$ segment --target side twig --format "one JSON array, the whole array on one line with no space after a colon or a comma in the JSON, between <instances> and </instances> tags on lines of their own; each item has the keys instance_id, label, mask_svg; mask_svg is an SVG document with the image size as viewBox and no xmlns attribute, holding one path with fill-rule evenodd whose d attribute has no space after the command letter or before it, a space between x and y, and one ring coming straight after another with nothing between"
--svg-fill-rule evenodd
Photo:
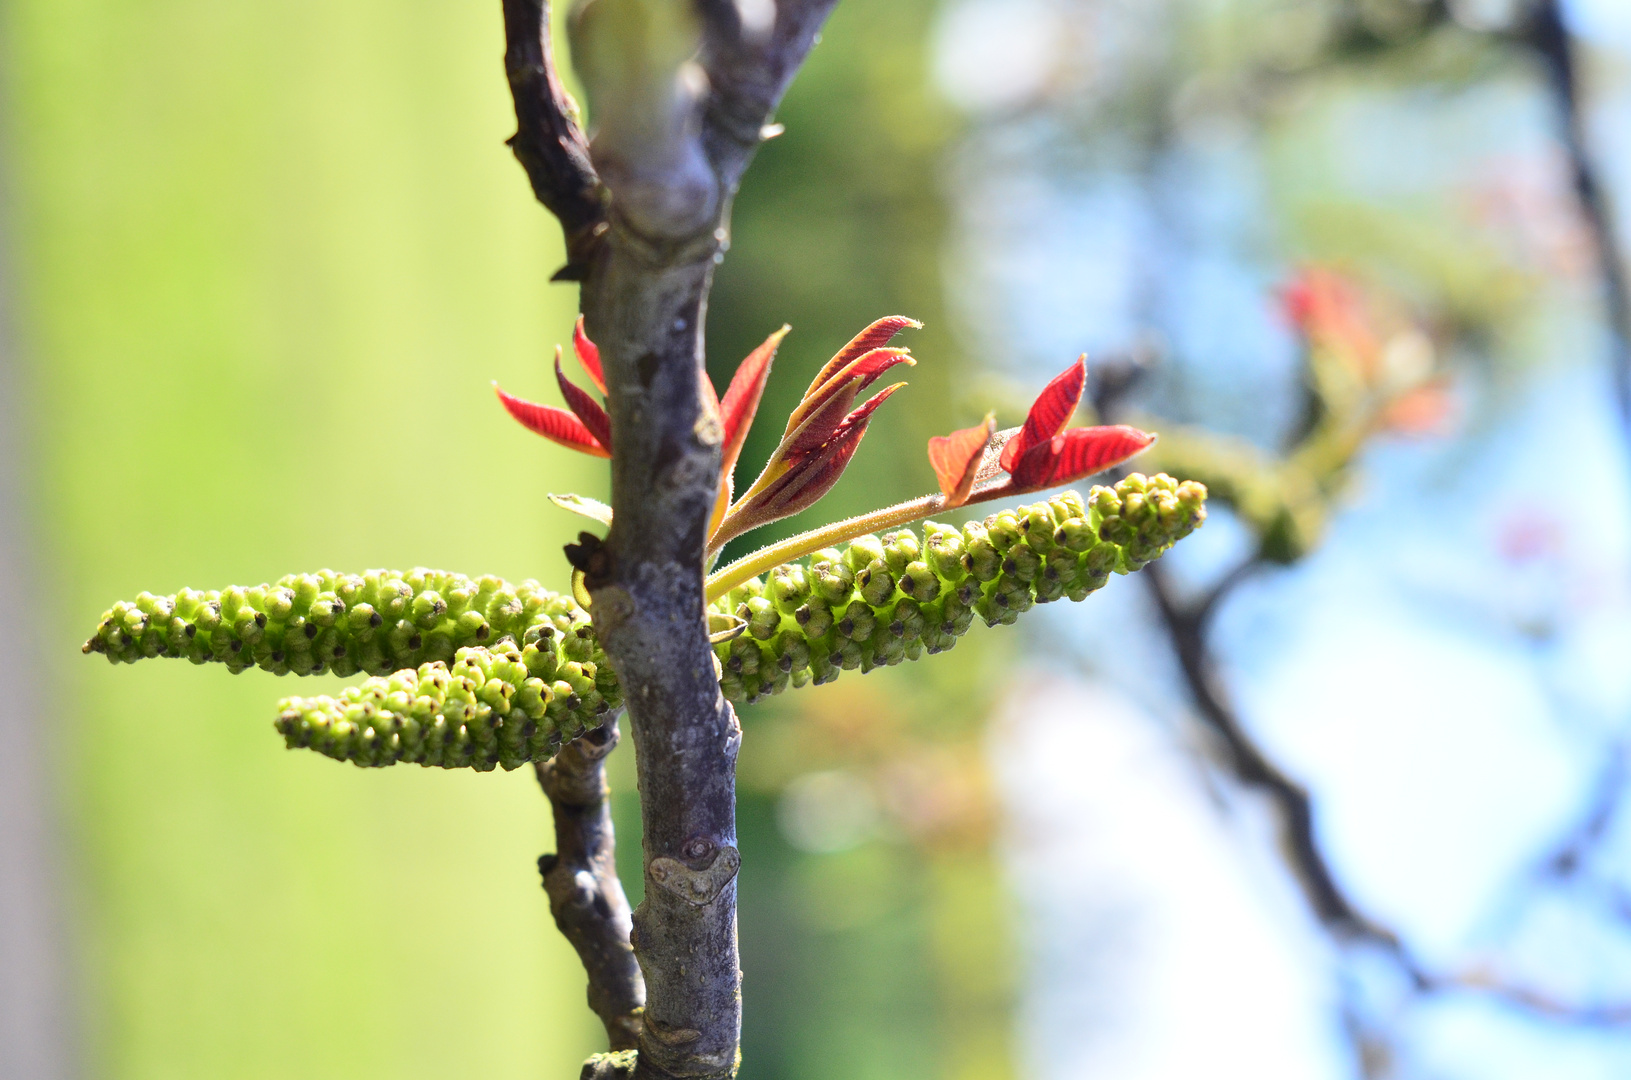
<instances>
[{"instance_id":1,"label":"side twig","mask_svg":"<svg viewBox=\"0 0 1631 1080\"><path fill-rule=\"evenodd\" d=\"M1516 36L1517 43L1529 50L1544 69L1558 116L1560 136L1568 159L1572 189L1594 246L1606 309L1605 319L1611 340L1611 368L1615 396L1623 424L1631 430L1631 293L1628 289L1626 264L1619 243L1609 199L1591 150L1583 106L1577 52L1564 20L1559 0L1539 0Z\"/></svg>"},{"instance_id":2,"label":"side twig","mask_svg":"<svg viewBox=\"0 0 1631 1080\"><path fill-rule=\"evenodd\" d=\"M1140 574L1153 597L1177 657L1188 690L1202 720L1219 739L1224 762L1239 781L1268 795L1277 812L1284 852L1308 902L1321 923L1340 938L1369 942L1404 957L1398 935L1360 912L1337 883L1318 846L1314 833L1310 798L1306 789L1274 765L1251 739L1223 697L1205 627L1227 589L1213 591L1199 609L1181 605L1165 570L1153 563ZM1230 585L1243 579L1248 570L1233 571L1222 580ZM1413 978L1421 980L1410 961Z\"/></svg>"},{"instance_id":3,"label":"side twig","mask_svg":"<svg viewBox=\"0 0 1631 1080\"><path fill-rule=\"evenodd\" d=\"M1239 782L1267 794L1279 818L1283 852L1316 918L1340 942L1381 948L1404 972L1417 995L1456 990L1482 994L1550 1019L1579 1026L1620 1028L1631 1024L1631 1002L1570 1003L1533 988L1510 983L1479 969L1445 973L1432 971L1419 962L1397 932L1364 913L1341 888L1314 834L1311 799L1306 789L1279 769L1249 736L1218 685L1217 664L1208 639L1208 622L1228 593L1257 568L1253 558L1230 572L1194 604L1180 602L1164 568L1155 563L1140 573L1150 591L1179 662L1187 690L1203 722L1220 740L1222 762ZM1575 839L1584 839L1603 827L1604 814L1593 812ZM1572 844L1565 843L1563 859L1579 857ZM1552 873L1567 872L1565 867L1552 866Z\"/></svg>"},{"instance_id":4,"label":"side twig","mask_svg":"<svg viewBox=\"0 0 1631 1080\"><path fill-rule=\"evenodd\" d=\"M553 276L556 281L581 281L586 271L590 252L607 228L604 191L590 159L588 143L578 121L576 104L565 90L554 63L548 0L502 0L506 35L505 64L519 129L508 143L527 175L536 198L558 218L565 236L567 263Z\"/></svg>"},{"instance_id":5,"label":"side twig","mask_svg":"<svg viewBox=\"0 0 1631 1080\"><path fill-rule=\"evenodd\" d=\"M644 981L630 945L631 911L615 867L615 843L604 763L620 738L615 714L601 726L566 744L553 758L536 764L537 779L552 806L557 852L540 857L539 868L557 927L577 951L588 975L588 1003L606 1027L611 1051L637 1047L645 999Z\"/></svg>"}]
</instances>

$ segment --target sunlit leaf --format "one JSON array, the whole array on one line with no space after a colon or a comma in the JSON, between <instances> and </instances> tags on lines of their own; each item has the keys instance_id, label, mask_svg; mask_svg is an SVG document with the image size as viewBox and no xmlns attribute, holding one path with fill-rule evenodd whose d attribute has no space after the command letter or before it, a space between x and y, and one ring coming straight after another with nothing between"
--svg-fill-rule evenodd
<instances>
[{"instance_id":1,"label":"sunlit leaf","mask_svg":"<svg viewBox=\"0 0 1631 1080\"><path fill-rule=\"evenodd\" d=\"M613 519L613 509L608 505L595 499L571 493L561 494L550 493L547 497L556 505L564 509L589 518L609 527Z\"/></svg>"},{"instance_id":2,"label":"sunlit leaf","mask_svg":"<svg viewBox=\"0 0 1631 1080\"><path fill-rule=\"evenodd\" d=\"M555 369L560 390L568 405L595 439L608 450L612 450L611 426L609 417L602 406L589 395L567 379L562 369L560 350L556 350Z\"/></svg>"},{"instance_id":3,"label":"sunlit leaf","mask_svg":"<svg viewBox=\"0 0 1631 1080\"><path fill-rule=\"evenodd\" d=\"M1060 433L1077 409L1085 387L1085 355L1048 384L1033 404L1019 435L1007 443L1002 452L999 464L1012 473L1018 460L1035 446L1046 442Z\"/></svg>"},{"instance_id":4,"label":"sunlit leaf","mask_svg":"<svg viewBox=\"0 0 1631 1080\"><path fill-rule=\"evenodd\" d=\"M1015 487L1023 491L1036 490L1075 482L1120 464L1146 449L1156 441L1155 435L1124 425L1069 429L1023 453L1011 471Z\"/></svg>"},{"instance_id":5,"label":"sunlit leaf","mask_svg":"<svg viewBox=\"0 0 1631 1080\"><path fill-rule=\"evenodd\" d=\"M968 497L980 469L985 449L996 430L994 414L988 413L982 424L946 435L933 437L928 440L928 456L948 506L961 505Z\"/></svg>"},{"instance_id":6,"label":"sunlit leaf","mask_svg":"<svg viewBox=\"0 0 1631 1080\"><path fill-rule=\"evenodd\" d=\"M581 314L576 321L573 332L573 345L580 364L585 370L591 382L603 396L608 394L607 386L604 377L598 347L586 336L583 318Z\"/></svg>"},{"instance_id":7,"label":"sunlit leaf","mask_svg":"<svg viewBox=\"0 0 1631 1080\"><path fill-rule=\"evenodd\" d=\"M509 395L494 384L495 391L509 414L529 430L563 446L599 457L610 458L610 452L573 413L557 407L535 403Z\"/></svg>"}]
</instances>

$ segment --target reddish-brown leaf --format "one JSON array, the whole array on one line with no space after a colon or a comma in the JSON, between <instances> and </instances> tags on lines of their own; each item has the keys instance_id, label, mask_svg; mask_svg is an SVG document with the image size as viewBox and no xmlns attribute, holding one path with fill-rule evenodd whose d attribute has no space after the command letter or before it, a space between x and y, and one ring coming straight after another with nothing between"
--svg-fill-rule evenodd
<instances>
[{"instance_id":1,"label":"reddish-brown leaf","mask_svg":"<svg viewBox=\"0 0 1631 1080\"><path fill-rule=\"evenodd\" d=\"M555 367L558 384L567 404L597 441L609 450L612 446L610 419L603 407L588 394L569 381L565 376L562 368L560 351L556 350Z\"/></svg>"},{"instance_id":2,"label":"reddish-brown leaf","mask_svg":"<svg viewBox=\"0 0 1631 1080\"><path fill-rule=\"evenodd\" d=\"M1019 459L1033 448L1048 441L1060 433L1078 407L1085 385L1085 354L1047 385L1033 404L1019 435L1005 445L1000 458L1000 465L1012 474Z\"/></svg>"},{"instance_id":3,"label":"reddish-brown leaf","mask_svg":"<svg viewBox=\"0 0 1631 1080\"><path fill-rule=\"evenodd\" d=\"M948 506L957 506L966 501L979 471L985 449L996 429L994 415L988 413L983 423L975 427L959 430L945 436L932 437L928 441L928 456Z\"/></svg>"},{"instance_id":4,"label":"reddish-brown leaf","mask_svg":"<svg viewBox=\"0 0 1631 1080\"><path fill-rule=\"evenodd\" d=\"M1120 464L1146 449L1156 441L1155 435L1124 425L1070 429L1034 446L1023 454L1011 470L1016 493L1072 483Z\"/></svg>"},{"instance_id":5,"label":"reddish-brown leaf","mask_svg":"<svg viewBox=\"0 0 1631 1080\"><path fill-rule=\"evenodd\" d=\"M573 332L573 343L576 354L580 363L585 370L591 382L603 396L608 394L598 347L585 335L583 318L581 314L576 321Z\"/></svg>"},{"instance_id":6,"label":"reddish-brown leaf","mask_svg":"<svg viewBox=\"0 0 1631 1080\"><path fill-rule=\"evenodd\" d=\"M882 390L845 417L826 444L803 456L765 492L764 507L775 512L773 520L798 512L815 503L835 484L855 454L875 410L905 383L896 383Z\"/></svg>"},{"instance_id":7,"label":"reddish-brown leaf","mask_svg":"<svg viewBox=\"0 0 1631 1080\"><path fill-rule=\"evenodd\" d=\"M857 357L802 402L793 412L783 439L783 452L803 452L824 444L842 422L860 393L898 363L912 365L916 362L904 349L878 348Z\"/></svg>"},{"instance_id":8,"label":"reddish-brown leaf","mask_svg":"<svg viewBox=\"0 0 1631 1080\"><path fill-rule=\"evenodd\" d=\"M736 371L720 405L721 417L724 431L723 469L727 476L732 472L758 409L777 349L790 328L784 325L744 359Z\"/></svg>"},{"instance_id":9,"label":"reddish-brown leaf","mask_svg":"<svg viewBox=\"0 0 1631 1080\"><path fill-rule=\"evenodd\" d=\"M792 456L787 469L757 492L744 497L743 502L731 511L710 541L711 546L718 547L728 540L760 526L787 517L813 505L837 482L856 452L874 411L905 383L897 383L883 389L843 419L827 443L807 453Z\"/></svg>"},{"instance_id":10,"label":"reddish-brown leaf","mask_svg":"<svg viewBox=\"0 0 1631 1080\"><path fill-rule=\"evenodd\" d=\"M599 457L609 458L610 454L606 447L599 443L584 424L571 412L555 407L532 402L509 395L495 385L494 389L509 414L528 429L563 446Z\"/></svg>"},{"instance_id":11,"label":"reddish-brown leaf","mask_svg":"<svg viewBox=\"0 0 1631 1080\"><path fill-rule=\"evenodd\" d=\"M905 316L893 316L879 319L857 335L824 366L811 383L809 394L814 392L850 363L866 353L883 346L902 330L908 328L921 328L922 324Z\"/></svg>"}]
</instances>

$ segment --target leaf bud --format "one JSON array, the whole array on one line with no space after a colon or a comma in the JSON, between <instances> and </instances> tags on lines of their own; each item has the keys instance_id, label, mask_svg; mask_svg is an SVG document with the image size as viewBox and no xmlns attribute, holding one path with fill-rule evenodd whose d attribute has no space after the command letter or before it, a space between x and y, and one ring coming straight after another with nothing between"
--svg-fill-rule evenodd
<instances>
[{"instance_id":1,"label":"leaf bud","mask_svg":"<svg viewBox=\"0 0 1631 1080\"><path fill-rule=\"evenodd\" d=\"M1121 497L1110 487L1098 485L1091 489L1088 500L1089 509L1095 517L1101 520L1106 518L1119 517L1122 509Z\"/></svg>"},{"instance_id":2,"label":"leaf bud","mask_svg":"<svg viewBox=\"0 0 1631 1080\"><path fill-rule=\"evenodd\" d=\"M882 559L875 559L856 574L856 585L861 596L866 602L875 606L886 603L894 593L895 585L893 576Z\"/></svg>"},{"instance_id":3,"label":"leaf bud","mask_svg":"<svg viewBox=\"0 0 1631 1080\"><path fill-rule=\"evenodd\" d=\"M856 641L866 640L872 636L877 624L876 616L872 608L863 601L857 601L850 604L836 620L835 627L842 637Z\"/></svg>"},{"instance_id":4,"label":"leaf bud","mask_svg":"<svg viewBox=\"0 0 1631 1080\"><path fill-rule=\"evenodd\" d=\"M813 598L794 613L795 621L809 638L814 639L825 636L833 624L832 608L824 599Z\"/></svg>"},{"instance_id":5,"label":"leaf bud","mask_svg":"<svg viewBox=\"0 0 1631 1080\"><path fill-rule=\"evenodd\" d=\"M804 567L795 564L779 568L771 576L767 594L780 612L791 615L810 598L812 590Z\"/></svg>"},{"instance_id":6,"label":"leaf bud","mask_svg":"<svg viewBox=\"0 0 1631 1080\"><path fill-rule=\"evenodd\" d=\"M759 640L767 640L775 634L781 622L781 614L769 599L762 596L750 599L745 606L745 611L738 612L748 623L747 632Z\"/></svg>"},{"instance_id":7,"label":"leaf bud","mask_svg":"<svg viewBox=\"0 0 1631 1080\"><path fill-rule=\"evenodd\" d=\"M843 554L844 561L857 574L875 561L883 561L885 554L883 544L876 535L866 535L853 540Z\"/></svg>"},{"instance_id":8,"label":"leaf bud","mask_svg":"<svg viewBox=\"0 0 1631 1080\"><path fill-rule=\"evenodd\" d=\"M824 561L818 557L822 554L817 552L817 557L811 560L811 584L815 595L830 604L841 604L848 601L854 587L855 573L848 563L839 558Z\"/></svg>"},{"instance_id":9,"label":"leaf bud","mask_svg":"<svg viewBox=\"0 0 1631 1080\"><path fill-rule=\"evenodd\" d=\"M954 584L962 579L967 572L963 564L963 537L960 531L951 527L926 523L925 528L926 537L925 544L926 561L936 574L950 584Z\"/></svg>"},{"instance_id":10,"label":"leaf bud","mask_svg":"<svg viewBox=\"0 0 1631 1080\"><path fill-rule=\"evenodd\" d=\"M1055 544L1071 552L1078 553L1083 552L1099 541L1096 533L1084 518L1072 518L1065 521L1058 526L1054 534Z\"/></svg>"},{"instance_id":11,"label":"leaf bud","mask_svg":"<svg viewBox=\"0 0 1631 1080\"><path fill-rule=\"evenodd\" d=\"M927 626L921 606L917 601L908 598L898 601L894 607L889 628L892 636L911 638L919 638Z\"/></svg>"},{"instance_id":12,"label":"leaf bud","mask_svg":"<svg viewBox=\"0 0 1631 1080\"><path fill-rule=\"evenodd\" d=\"M739 675L750 675L757 672L762 655L760 649L755 640L745 634L732 640L727 647L727 654L723 659L723 666L727 672Z\"/></svg>"},{"instance_id":13,"label":"leaf bud","mask_svg":"<svg viewBox=\"0 0 1631 1080\"><path fill-rule=\"evenodd\" d=\"M971 522L964 526L964 552L962 562L964 570L978 582L987 582L995 579L1000 572L1002 557L990 539L988 531L983 524Z\"/></svg>"},{"instance_id":14,"label":"leaf bud","mask_svg":"<svg viewBox=\"0 0 1631 1080\"><path fill-rule=\"evenodd\" d=\"M1029 582L1035 579L1041 568L1042 558L1027 544L1017 544L1009 549L1001 564L1004 575L1011 576L1022 582Z\"/></svg>"},{"instance_id":15,"label":"leaf bud","mask_svg":"<svg viewBox=\"0 0 1631 1080\"><path fill-rule=\"evenodd\" d=\"M890 573L898 577L908 565L919 558L920 548L916 534L908 529L902 529L883 535L882 540L884 547L884 560Z\"/></svg>"},{"instance_id":16,"label":"leaf bud","mask_svg":"<svg viewBox=\"0 0 1631 1080\"><path fill-rule=\"evenodd\" d=\"M776 637L775 651L777 658L777 666L780 670L789 672L808 668L810 660L810 649L808 643L802 634L794 631L784 631Z\"/></svg>"},{"instance_id":17,"label":"leaf bud","mask_svg":"<svg viewBox=\"0 0 1631 1080\"><path fill-rule=\"evenodd\" d=\"M1051 497L1047 504L1056 525L1074 518L1087 518L1088 511L1080 493L1073 489L1067 489Z\"/></svg>"},{"instance_id":18,"label":"leaf bud","mask_svg":"<svg viewBox=\"0 0 1631 1080\"><path fill-rule=\"evenodd\" d=\"M1057 527L1051 508L1047 503L1022 508L1018 523L1024 537L1023 544L1038 554L1046 554L1054 545L1053 535Z\"/></svg>"},{"instance_id":19,"label":"leaf bud","mask_svg":"<svg viewBox=\"0 0 1631 1080\"><path fill-rule=\"evenodd\" d=\"M904 569L896 586L902 594L920 603L930 602L938 596L941 588L941 581L924 562L919 561L908 564Z\"/></svg>"}]
</instances>

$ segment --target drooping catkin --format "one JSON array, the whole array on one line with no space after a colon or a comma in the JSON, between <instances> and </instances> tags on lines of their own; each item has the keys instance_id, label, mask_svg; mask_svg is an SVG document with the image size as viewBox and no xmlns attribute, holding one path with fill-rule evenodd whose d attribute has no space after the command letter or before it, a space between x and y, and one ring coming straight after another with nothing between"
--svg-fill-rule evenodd
<instances>
[{"instance_id":1,"label":"drooping catkin","mask_svg":"<svg viewBox=\"0 0 1631 1080\"><path fill-rule=\"evenodd\" d=\"M277 674L366 673L375 677L334 697L290 698L281 703L277 726L291 746L302 745L363 766L407 761L447 767L508 768L552 754L561 741L580 733L621 702L620 690L595 637L587 613L571 599L528 580L514 586L492 575L477 579L421 568L403 573L381 570L346 576L327 571L285 577L274 584L159 597L146 593L107 612L83 651L100 652L116 663L162 656L221 663L235 673L255 666ZM394 697L410 682L419 689L406 704Z\"/></svg>"},{"instance_id":2,"label":"drooping catkin","mask_svg":"<svg viewBox=\"0 0 1631 1080\"><path fill-rule=\"evenodd\" d=\"M289 747L308 747L367 768L406 762L449 768L468 766L482 772L498 766L508 770L552 755L564 740L580 736L606 706L597 686L598 666L592 661L560 661L538 648L536 638L523 648L508 638L491 649L478 646L459 649L450 665L439 660L369 679L334 696L283 699L276 725Z\"/></svg>"},{"instance_id":3,"label":"drooping catkin","mask_svg":"<svg viewBox=\"0 0 1631 1080\"><path fill-rule=\"evenodd\" d=\"M788 688L831 681L845 670L867 671L951 648L979 616L987 625L1010 624L1032 605L1066 598L1079 601L1106 584L1110 574L1135 572L1204 522L1206 489L1199 484L1133 473L1112 487L1094 487L1086 500L1069 490L1044 502L1003 511L960 528L926 521L920 534L904 529L814 553L807 565L791 564L744 583L714 605L715 610L747 621L743 634L716 647L726 697L750 702Z\"/></svg>"},{"instance_id":4,"label":"drooping catkin","mask_svg":"<svg viewBox=\"0 0 1631 1080\"><path fill-rule=\"evenodd\" d=\"M221 663L234 673L256 666L276 674L365 673L372 677L333 696L291 697L280 702L276 727L288 743L369 768L407 762L447 768L508 769L547 757L622 703L622 691L582 606L529 580L518 584L418 568L413 571L290 575L270 585L160 596L144 593L107 611L85 649L117 663L162 656ZM1206 489L1198 483L1132 474L1112 487L1094 487L1085 501L1074 491L958 527L935 523L859 539L745 582L713 605L713 610L742 619L743 633L715 646L724 696L748 703L788 688L830 682L845 670L867 671L951 648L978 616L989 625L1008 624L1036 603L1083 599L1117 573L1132 573L1204 522Z\"/></svg>"}]
</instances>

